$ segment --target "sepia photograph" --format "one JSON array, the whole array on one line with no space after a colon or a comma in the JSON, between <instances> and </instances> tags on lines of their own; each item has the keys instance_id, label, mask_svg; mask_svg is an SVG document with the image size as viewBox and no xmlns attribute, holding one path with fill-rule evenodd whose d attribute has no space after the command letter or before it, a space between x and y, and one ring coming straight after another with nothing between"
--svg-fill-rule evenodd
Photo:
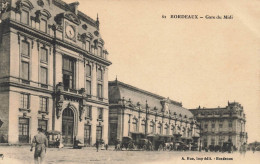
<instances>
[{"instance_id":1,"label":"sepia photograph","mask_svg":"<svg viewBox=\"0 0 260 164\"><path fill-rule=\"evenodd\" d=\"M260 155L260 0L232 0L136 0L0 0L0 164L133 164L214 163L219 164L226 163L259 163Z\"/></svg>"}]
</instances>

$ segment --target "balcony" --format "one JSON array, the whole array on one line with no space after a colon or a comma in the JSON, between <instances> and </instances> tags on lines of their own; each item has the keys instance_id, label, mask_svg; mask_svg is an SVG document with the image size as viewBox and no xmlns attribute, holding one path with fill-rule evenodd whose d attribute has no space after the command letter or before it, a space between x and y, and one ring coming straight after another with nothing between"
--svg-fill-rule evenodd
<instances>
[{"instance_id":1,"label":"balcony","mask_svg":"<svg viewBox=\"0 0 260 164\"><path fill-rule=\"evenodd\" d=\"M22 112L26 112L30 113L32 111L30 109L20 108L19 107L19 111Z\"/></svg>"},{"instance_id":2,"label":"balcony","mask_svg":"<svg viewBox=\"0 0 260 164\"><path fill-rule=\"evenodd\" d=\"M65 92L69 92L73 93L78 94L78 91L75 89L69 88L65 88L64 86L64 90Z\"/></svg>"}]
</instances>

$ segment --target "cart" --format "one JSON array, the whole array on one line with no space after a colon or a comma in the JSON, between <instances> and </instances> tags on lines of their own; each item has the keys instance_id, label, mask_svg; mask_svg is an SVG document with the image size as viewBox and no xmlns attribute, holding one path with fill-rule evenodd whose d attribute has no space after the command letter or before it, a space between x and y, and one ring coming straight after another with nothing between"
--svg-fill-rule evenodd
<instances>
[{"instance_id":1,"label":"cart","mask_svg":"<svg viewBox=\"0 0 260 164\"><path fill-rule=\"evenodd\" d=\"M128 136L126 136L122 138L121 147L121 149L124 148L127 150L127 149L132 150L136 147L135 146L134 142L132 138Z\"/></svg>"},{"instance_id":2,"label":"cart","mask_svg":"<svg viewBox=\"0 0 260 164\"><path fill-rule=\"evenodd\" d=\"M48 141L48 147L53 148L59 148L63 147L62 140L61 141L62 136L61 138L61 133L60 131L52 130L51 131L47 131L46 134Z\"/></svg>"}]
</instances>

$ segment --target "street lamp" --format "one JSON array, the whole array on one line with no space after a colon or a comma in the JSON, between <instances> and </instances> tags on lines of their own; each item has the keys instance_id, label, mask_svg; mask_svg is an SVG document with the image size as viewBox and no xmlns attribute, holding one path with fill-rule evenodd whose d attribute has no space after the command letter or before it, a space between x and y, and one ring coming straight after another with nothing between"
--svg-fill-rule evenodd
<instances>
[{"instance_id":1,"label":"street lamp","mask_svg":"<svg viewBox=\"0 0 260 164\"><path fill-rule=\"evenodd\" d=\"M201 122L200 121L198 126L199 126L200 142L199 150L201 153L202 146L202 142L201 138L202 130L203 130L201 126Z\"/></svg>"},{"instance_id":2,"label":"street lamp","mask_svg":"<svg viewBox=\"0 0 260 164\"><path fill-rule=\"evenodd\" d=\"M145 126L145 138L147 138L147 133L148 129L147 125L148 127L148 118L149 108L150 108L147 102L147 99L146 101L146 113Z\"/></svg>"}]
</instances>

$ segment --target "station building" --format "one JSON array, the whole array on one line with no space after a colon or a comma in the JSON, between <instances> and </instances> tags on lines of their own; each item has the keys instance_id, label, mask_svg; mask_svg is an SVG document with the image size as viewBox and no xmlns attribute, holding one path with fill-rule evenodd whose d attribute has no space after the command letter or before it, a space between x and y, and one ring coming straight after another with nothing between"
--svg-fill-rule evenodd
<instances>
[{"instance_id":1,"label":"station building","mask_svg":"<svg viewBox=\"0 0 260 164\"><path fill-rule=\"evenodd\" d=\"M109 143L113 144L112 143L116 140L122 140L123 137L130 137L134 140L137 141L142 138L155 139L163 140L166 142L179 141L187 143L196 142L198 143L199 134L199 130L195 120L192 113L187 109L183 107L181 103L135 87L116 80L109 82Z\"/></svg>"},{"instance_id":2,"label":"station building","mask_svg":"<svg viewBox=\"0 0 260 164\"><path fill-rule=\"evenodd\" d=\"M201 145L203 148L208 147L212 145L215 146L222 146L226 142L232 142L233 146L235 146L238 150L242 144L247 143L248 136L245 127L246 121L246 117L242 105L237 102L228 102L228 105L226 107L208 108L203 108L199 107L196 109L190 109L197 121L200 127Z\"/></svg>"},{"instance_id":3,"label":"station building","mask_svg":"<svg viewBox=\"0 0 260 164\"><path fill-rule=\"evenodd\" d=\"M62 138L65 145L72 145L74 137L88 145L92 145L98 140L103 139L107 144L108 140L108 116L109 112L108 95L108 68L111 63L108 59L108 53L104 46L105 43L101 36L99 28L100 24L98 18L94 20L85 14L78 10L78 2L68 4L61 0L3 0L1 6L0 41L0 118L2 125L0 128L0 142L13 144L22 143L30 143L33 137L37 132L37 128L40 127L47 131L53 130L62 132Z\"/></svg>"}]
</instances>

